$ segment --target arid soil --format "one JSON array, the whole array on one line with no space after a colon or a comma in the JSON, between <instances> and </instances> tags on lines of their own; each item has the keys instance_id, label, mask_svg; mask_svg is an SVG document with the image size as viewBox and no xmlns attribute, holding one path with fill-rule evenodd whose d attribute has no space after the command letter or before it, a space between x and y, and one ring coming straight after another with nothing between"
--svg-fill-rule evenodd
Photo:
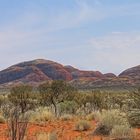
<instances>
[{"instance_id":1,"label":"arid soil","mask_svg":"<svg viewBox=\"0 0 140 140\"><path fill-rule=\"evenodd\" d=\"M91 126L93 126L89 129L91 130L79 132L74 130L75 129L75 125L76 121L56 121L54 123L53 121L49 122L40 124L29 124L28 129L26 135L26 139L29 140L37 140L37 136L44 133L49 133L53 132L57 133L58 139L59 140L74 140L82 138L82 140L99 140L102 138L98 137L93 137L91 134L93 131L95 127L95 122L91 121ZM7 140L6 135L7 131L7 127L6 124L0 124L0 140Z\"/></svg>"},{"instance_id":2,"label":"arid soil","mask_svg":"<svg viewBox=\"0 0 140 140\"><path fill-rule=\"evenodd\" d=\"M76 131L74 130L76 121L54 121L49 122L40 124L29 124L28 129L26 133L26 139L24 140L37 140L37 136L44 133L47 134L53 132L55 132L57 134L58 138L58 140L107 140L107 138L99 137L100 136L93 137L92 134L93 130L95 129L96 125L94 121L91 121L91 126L90 130L86 131L80 131L82 132ZM0 140L8 140L7 135L6 137L7 131L7 125L5 124L0 124ZM140 133L140 129L135 130L139 133ZM44 140L47 140L45 137ZM136 139L139 140L140 140L140 138Z\"/></svg>"}]
</instances>

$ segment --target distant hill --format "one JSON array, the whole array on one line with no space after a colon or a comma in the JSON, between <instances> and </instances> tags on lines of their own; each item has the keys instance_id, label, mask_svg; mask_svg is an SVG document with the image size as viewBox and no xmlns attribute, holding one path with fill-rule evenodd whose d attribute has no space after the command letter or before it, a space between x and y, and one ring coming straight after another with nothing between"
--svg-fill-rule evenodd
<instances>
[{"instance_id":1,"label":"distant hill","mask_svg":"<svg viewBox=\"0 0 140 140\"><path fill-rule=\"evenodd\" d=\"M125 78L130 79L131 83L131 84L135 85L139 85L140 87L140 64L139 66L133 67L126 70L119 74L119 78Z\"/></svg>"},{"instance_id":2,"label":"distant hill","mask_svg":"<svg viewBox=\"0 0 140 140\"><path fill-rule=\"evenodd\" d=\"M80 70L71 66L63 66L63 65L53 61L41 59L36 59L36 60L24 62L11 66L8 68L4 70L0 71L0 86L10 86L18 84L23 83L34 85L37 85L41 83L46 81L57 80L63 80L67 81L77 87L84 88L107 87L114 86L133 86L140 85L140 66L134 67L124 71L118 76L114 75L116 74L110 73L104 74L99 71L88 71Z\"/></svg>"}]
</instances>

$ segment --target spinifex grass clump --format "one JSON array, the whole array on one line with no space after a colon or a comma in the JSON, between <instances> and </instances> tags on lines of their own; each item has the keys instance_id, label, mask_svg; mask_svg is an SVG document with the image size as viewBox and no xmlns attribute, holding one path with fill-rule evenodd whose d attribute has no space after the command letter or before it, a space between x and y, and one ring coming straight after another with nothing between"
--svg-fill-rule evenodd
<instances>
[{"instance_id":1,"label":"spinifex grass clump","mask_svg":"<svg viewBox=\"0 0 140 140\"><path fill-rule=\"evenodd\" d=\"M48 134L48 140L57 140L57 136L56 132L52 132Z\"/></svg>"},{"instance_id":2,"label":"spinifex grass clump","mask_svg":"<svg viewBox=\"0 0 140 140\"><path fill-rule=\"evenodd\" d=\"M59 118L63 121L65 121L72 120L73 118L73 116L69 114L65 114Z\"/></svg>"},{"instance_id":3,"label":"spinifex grass clump","mask_svg":"<svg viewBox=\"0 0 140 140\"><path fill-rule=\"evenodd\" d=\"M30 121L36 123L37 122L38 123L42 122L46 122L54 119L54 117L53 113L44 108L40 108L42 109L36 111L32 113L32 117L31 115Z\"/></svg>"},{"instance_id":4,"label":"spinifex grass clump","mask_svg":"<svg viewBox=\"0 0 140 140\"><path fill-rule=\"evenodd\" d=\"M118 140L133 140L134 138L134 130L133 132L132 127L131 129L129 125L118 125L114 126L114 127L111 132L110 137Z\"/></svg>"},{"instance_id":5,"label":"spinifex grass clump","mask_svg":"<svg viewBox=\"0 0 140 140\"><path fill-rule=\"evenodd\" d=\"M102 113L98 113L96 114L96 118L97 118L99 122L97 127L93 133L95 135L107 135L107 136L111 134L112 130L113 130L117 127L115 126L122 126L128 128L130 127L126 117L124 113L123 113L118 110L111 110L109 111L103 111Z\"/></svg>"},{"instance_id":6,"label":"spinifex grass clump","mask_svg":"<svg viewBox=\"0 0 140 140\"><path fill-rule=\"evenodd\" d=\"M57 139L57 134L55 132L51 132L47 133L45 132L40 133L36 134L36 140L57 140L58 138Z\"/></svg>"},{"instance_id":7,"label":"spinifex grass clump","mask_svg":"<svg viewBox=\"0 0 140 140\"><path fill-rule=\"evenodd\" d=\"M78 131L86 131L90 129L90 125L88 121L84 120L81 120L75 124L75 130Z\"/></svg>"},{"instance_id":8,"label":"spinifex grass clump","mask_svg":"<svg viewBox=\"0 0 140 140\"><path fill-rule=\"evenodd\" d=\"M95 114L93 113L91 113L87 115L86 118L88 121L91 121L95 119Z\"/></svg>"}]
</instances>

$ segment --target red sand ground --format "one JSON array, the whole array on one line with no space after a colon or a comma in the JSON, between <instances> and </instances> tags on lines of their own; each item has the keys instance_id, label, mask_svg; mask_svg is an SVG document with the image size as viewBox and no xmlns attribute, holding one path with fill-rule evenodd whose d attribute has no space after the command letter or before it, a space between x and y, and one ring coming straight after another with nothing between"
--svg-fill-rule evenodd
<instances>
[{"instance_id":1,"label":"red sand ground","mask_svg":"<svg viewBox=\"0 0 140 140\"><path fill-rule=\"evenodd\" d=\"M76 140L76 138L81 137L82 137L82 140L105 140L100 137L94 137L90 135L93 131L96 125L95 122L91 121L91 124L93 124L90 130L88 131L79 132L74 130L74 128L76 121L57 121L53 122L48 122L45 124L40 125L36 124L29 124L27 132L27 140L37 140L36 138L38 134L43 133L56 132L58 136L58 140ZM7 127L6 124L0 124L0 140L9 140L6 137L6 131ZM140 129L135 130L140 134ZM140 140L140 136L139 138L136 140Z\"/></svg>"}]
</instances>

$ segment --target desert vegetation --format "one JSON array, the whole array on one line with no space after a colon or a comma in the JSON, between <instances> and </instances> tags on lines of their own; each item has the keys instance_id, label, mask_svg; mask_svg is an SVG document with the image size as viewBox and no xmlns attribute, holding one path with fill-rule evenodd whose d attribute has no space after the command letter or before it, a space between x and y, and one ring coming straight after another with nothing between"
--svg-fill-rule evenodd
<instances>
[{"instance_id":1,"label":"desert vegetation","mask_svg":"<svg viewBox=\"0 0 140 140\"><path fill-rule=\"evenodd\" d=\"M94 139L123 140L139 140L140 116L140 89L135 91L121 92L106 91L100 90L84 91L78 90L67 83L63 81L57 81L47 82L42 84L35 88L31 86L27 85L20 85L11 88L9 93L0 96L0 128L2 128L0 135L0 139L17 140L68 140L75 140L79 139L88 140Z\"/></svg>"}]
</instances>

